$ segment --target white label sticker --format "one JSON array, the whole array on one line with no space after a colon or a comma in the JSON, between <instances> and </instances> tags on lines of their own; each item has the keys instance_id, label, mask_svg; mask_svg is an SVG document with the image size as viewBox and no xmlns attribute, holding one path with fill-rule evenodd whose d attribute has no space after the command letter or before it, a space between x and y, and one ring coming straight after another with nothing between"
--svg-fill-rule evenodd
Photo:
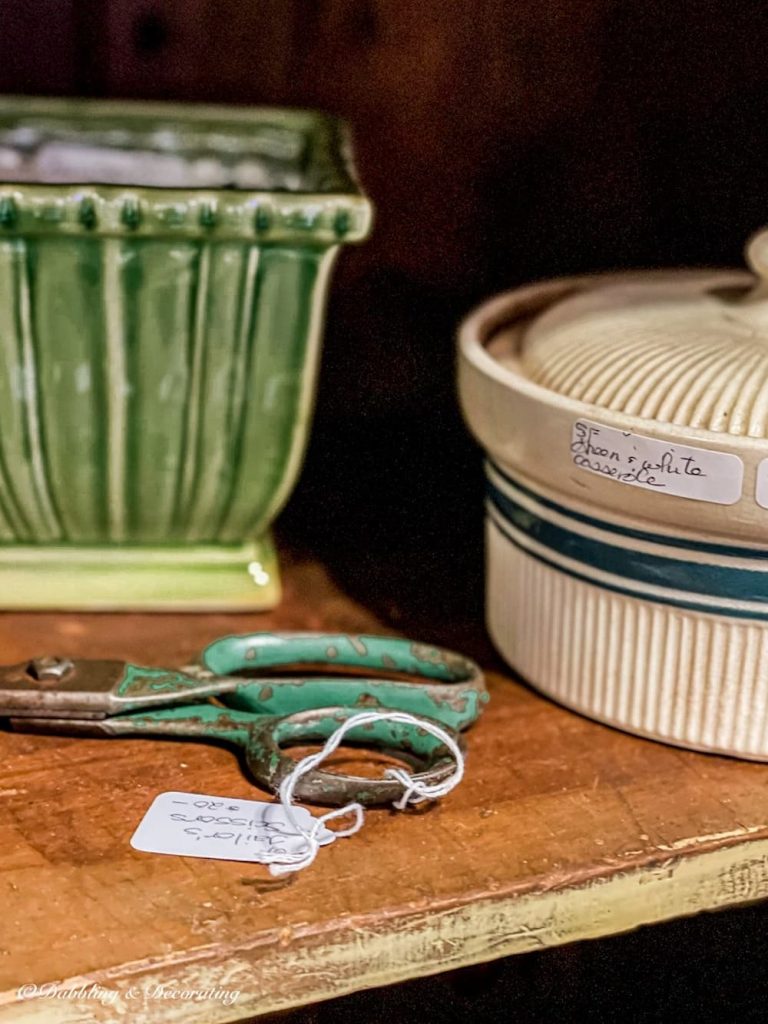
<instances>
[{"instance_id":1,"label":"white label sticker","mask_svg":"<svg viewBox=\"0 0 768 1024\"><path fill-rule=\"evenodd\" d=\"M755 499L758 505L768 509L768 459L764 459L759 464L757 470Z\"/></svg>"},{"instance_id":2,"label":"white label sticker","mask_svg":"<svg viewBox=\"0 0 768 1024\"><path fill-rule=\"evenodd\" d=\"M144 852L207 858L257 862L270 860L277 854L296 854L305 851L306 841L293 828L280 804L171 791L157 795L131 839L131 847ZM315 820L307 809L293 806L292 810L302 827L311 827ZM322 826L318 835L319 844L325 845L333 841L336 834Z\"/></svg>"},{"instance_id":3,"label":"white label sticker","mask_svg":"<svg viewBox=\"0 0 768 1024\"><path fill-rule=\"evenodd\" d=\"M657 440L585 420L574 422L571 443L571 456L574 465L581 469L627 484L679 497L727 505L739 500L742 492L743 462L738 456L706 449Z\"/></svg>"}]
</instances>

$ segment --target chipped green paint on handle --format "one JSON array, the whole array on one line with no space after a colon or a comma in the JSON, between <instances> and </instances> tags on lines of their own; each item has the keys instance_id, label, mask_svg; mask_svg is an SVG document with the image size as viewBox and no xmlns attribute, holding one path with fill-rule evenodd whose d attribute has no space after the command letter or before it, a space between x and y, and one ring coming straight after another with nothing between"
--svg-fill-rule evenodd
<instances>
[{"instance_id":1,"label":"chipped green paint on handle","mask_svg":"<svg viewBox=\"0 0 768 1024\"><path fill-rule=\"evenodd\" d=\"M0 607L117 608L121 607L232 608L273 606L280 593L267 530L293 487L307 441L329 272L340 244L365 238L372 214L349 169L343 129L333 119L312 112L12 98L0 102L0 302Z\"/></svg>"},{"instance_id":2,"label":"chipped green paint on handle","mask_svg":"<svg viewBox=\"0 0 768 1024\"><path fill-rule=\"evenodd\" d=\"M215 704L204 703L163 708L147 712L123 714L107 719L105 727L113 735L153 735L180 738L197 738L217 740L244 747L248 746L255 721L254 715L243 711L224 709Z\"/></svg>"},{"instance_id":3,"label":"chipped green paint on handle","mask_svg":"<svg viewBox=\"0 0 768 1024\"><path fill-rule=\"evenodd\" d=\"M225 742L251 750L255 760L264 755L267 745L260 747L259 736L270 734L281 744L289 745L306 740L306 726L279 715L258 715L244 710L224 709L210 702L159 709L151 712L125 714L111 718L99 726L112 735L133 736L155 735L181 739L204 739ZM350 730L348 737L351 742L398 749L407 741L407 750L418 757L429 757L441 746L441 741L431 734L414 726L384 721ZM314 721L312 731L314 739L327 739L339 726L343 719L329 709L328 715Z\"/></svg>"},{"instance_id":4,"label":"chipped green paint on handle","mask_svg":"<svg viewBox=\"0 0 768 1024\"><path fill-rule=\"evenodd\" d=\"M377 678L338 674L329 678L315 675L294 679L264 679L239 688L223 697L229 707L262 714L288 715L300 710L338 706L361 710L394 709L438 721L456 730L463 729L477 719L487 699L483 675L475 662L455 652L402 638L340 634L257 633L224 637L210 644L203 653L203 665L220 676L238 675L244 672L260 674L275 669L346 668L375 671ZM389 673L417 676L419 684L380 677Z\"/></svg>"},{"instance_id":5,"label":"chipped green paint on handle","mask_svg":"<svg viewBox=\"0 0 768 1024\"><path fill-rule=\"evenodd\" d=\"M186 722L193 735L218 735L210 723L219 722L221 739L245 722L328 708L341 708L353 711L376 710L397 710L436 721L458 732L476 720L488 699L482 672L473 661L452 651L396 637L311 633L257 633L225 637L210 644L203 653L204 674L126 665L115 695L130 709L111 719L120 729L141 732L143 726L154 722L153 731L162 731L164 722L175 732ZM206 696L216 696L227 708L212 704L144 710L154 700L173 705L186 698L197 701ZM308 674L295 678L268 675L272 670L306 670L310 668L335 670L336 675ZM368 735L382 741L389 735L390 723L377 723ZM341 669L365 670L375 675L343 675ZM392 673L417 677L418 682L387 678ZM264 676L246 682L241 675L246 671Z\"/></svg>"}]
</instances>

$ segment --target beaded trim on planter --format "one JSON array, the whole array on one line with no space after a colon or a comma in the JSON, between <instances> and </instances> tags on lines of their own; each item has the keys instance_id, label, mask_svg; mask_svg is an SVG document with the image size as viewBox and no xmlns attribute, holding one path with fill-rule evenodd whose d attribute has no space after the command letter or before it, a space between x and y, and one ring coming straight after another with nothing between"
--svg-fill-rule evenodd
<instances>
[{"instance_id":1,"label":"beaded trim on planter","mask_svg":"<svg viewBox=\"0 0 768 1024\"><path fill-rule=\"evenodd\" d=\"M327 194L312 195L154 188L130 189L112 186L76 186L65 192L61 186L10 186L0 187L0 234L41 235L56 233L104 235L210 237L267 241L302 240L332 244L361 240L369 231L371 218L370 203L362 197Z\"/></svg>"}]
</instances>

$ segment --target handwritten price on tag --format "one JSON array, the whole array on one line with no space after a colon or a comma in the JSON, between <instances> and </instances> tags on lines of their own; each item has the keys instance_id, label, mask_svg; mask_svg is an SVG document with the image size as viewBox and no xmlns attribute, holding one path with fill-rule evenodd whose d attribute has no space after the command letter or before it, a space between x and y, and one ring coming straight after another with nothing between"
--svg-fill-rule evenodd
<instances>
[{"instance_id":1,"label":"handwritten price on tag","mask_svg":"<svg viewBox=\"0 0 768 1024\"><path fill-rule=\"evenodd\" d=\"M183 833L191 837L194 841L215 840L231 842L234 846L250 843L256 847L262 845L273 852L286 852L284 838L297 834L286 829L281 822L265 821L263 817L250 818L228 814L185 813L175 812L169 815L171 821L190 824L183 828ZM237 812L241 809L239 805L226 804L225 801L201 800L192 801L180 800L171 801L176 805L187 805L193 808L214 810L223 809L232 812ZM212 825L230 827L211 832L206 829Z\"/></svg>"}]
</instances>

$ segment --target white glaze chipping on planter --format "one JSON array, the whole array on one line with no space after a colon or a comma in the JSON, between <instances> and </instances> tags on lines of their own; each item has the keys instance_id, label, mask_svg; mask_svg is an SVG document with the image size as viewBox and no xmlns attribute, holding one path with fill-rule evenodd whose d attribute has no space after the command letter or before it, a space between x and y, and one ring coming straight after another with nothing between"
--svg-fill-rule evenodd
<instances>
[{"instance_id":1,"label":"white glaze chipping on planter","mask_svg":"<svg viewBox=\"0 0 768 1024\"><path fill-rule=\"evenodd\" d=\"M466 419L488 453L488 623L498 648L531 683L566 705L621 728L684 746L768 761L768 516L765 479L768 454L768 292L763 281L738 272L684 271L590 277L544 283L501 296L482 307L463 326L460 339L460 388ZM767 235L758 235L747 251L753 268L763 274Z\"/></svg>"}]
</instances>

